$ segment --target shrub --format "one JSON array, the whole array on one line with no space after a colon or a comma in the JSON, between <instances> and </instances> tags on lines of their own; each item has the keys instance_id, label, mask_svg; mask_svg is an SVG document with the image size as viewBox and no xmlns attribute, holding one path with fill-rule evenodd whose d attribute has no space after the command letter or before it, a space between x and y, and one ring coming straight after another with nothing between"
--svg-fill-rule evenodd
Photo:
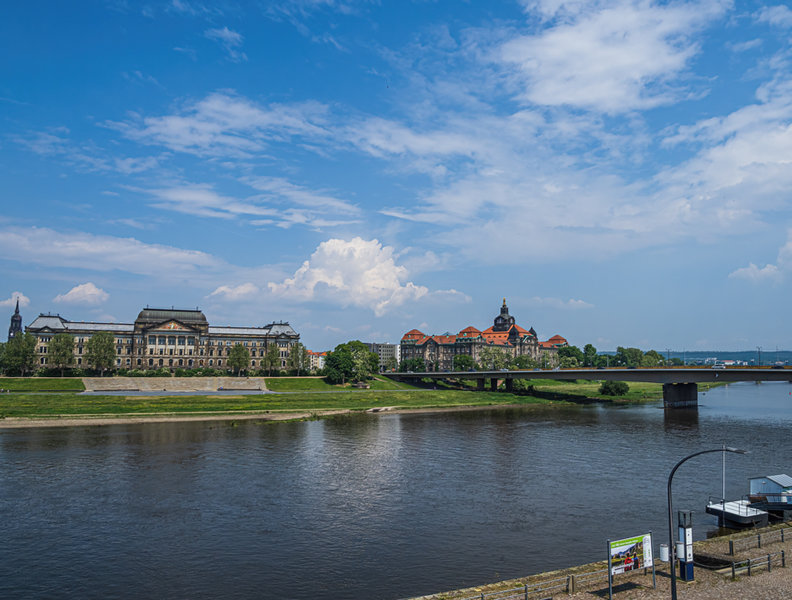
<instances>
[{"instance_id":1,"label":"shrub","mask_svg":"<svg viewBox=\"0 0 792 600\"><path fill-rule=\"evenodd\" d=\"M629 391L629 387L626 382L614 381L603 381L599 389L599 393L602 395L615 396L623 396Z\"/></svg>"}]
</instances>

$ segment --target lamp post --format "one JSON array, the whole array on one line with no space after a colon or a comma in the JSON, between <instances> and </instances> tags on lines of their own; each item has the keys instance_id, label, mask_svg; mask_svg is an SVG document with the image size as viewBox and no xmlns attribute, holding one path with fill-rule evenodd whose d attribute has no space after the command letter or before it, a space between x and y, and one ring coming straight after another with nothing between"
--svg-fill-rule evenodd
<instances>
[{"instance_id":1,"label":"lamp post","mask_svg":"<svg viewBox=\"0 0 792 600\"><path fill-rule=\"evenodd\" d=\"M724 446L720 448L700 451L685 457L674 466L669 475L667 488L668 494L668 515L669 537L669 563L671 574L671 596L672 600L677 600L676 585L676 573L675 546L673 536L672 489L672 480L674 475L677 470L683 463L692 458L706 453L721 452L729 452L741 454L746 454L747 450L738 449ZM725 499L724 501L724 510L725 508Z\"/></svg>"}]
</instances>

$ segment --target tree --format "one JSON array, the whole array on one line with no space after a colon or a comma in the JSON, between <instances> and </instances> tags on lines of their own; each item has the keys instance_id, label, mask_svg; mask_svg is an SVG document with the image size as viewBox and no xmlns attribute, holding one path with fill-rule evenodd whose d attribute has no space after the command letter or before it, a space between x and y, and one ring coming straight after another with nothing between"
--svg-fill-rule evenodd
<instances>
[{"instance_id":1,"label":"tree","mask_svg":"<svg viewBox=\"0 0 792 600\"><path fill-rule=\"evenodd\" d=\"M476 366L475 359L474 361L473 357L467 354L460 354L453 357L453 371L467 371L474 370Z\"/></svg>"},{"instance_id":2,"label":"tree","mask_svg":"<svg viewBox=\"0 0 792 600\"><path fill-rule=\"evenodd\" d=\"M398 362L395 357L389 357L385 359L383 367L384 367L385 371L392 371L396 370L398 366Z\"/></svg>"},{"instance_id":3,"label":"tree","mask_svg":"<svg viewBox=\"0 0 792 600\"><path fill-rule=\"evenodd\" d=\"M566 361L566 363L573 367L579 366L584 360L584 354L577 346L564 346L558 349L558 356L561 366L564 366L564 358L570 358L575 360L573 361Z\"/></svg>"},{"instance_id":4,"label":"tree","mask_svg":"<svg viewBox=\"0 0 792 600\"><path fill-rule=\"evenodd\" d=\"M344 383L349 379L360 381L367 379L370 374L378 369L379 359L377 354L369 351L367 346L359 341L355 340L346 343L337 345L335 349L327 355L325 362L325 376L329 383L335 384Z\"/></svg>"},{"instance_id":5,"label":"tree","mask_svg":"<svg viewBox=\"0 0 792 600\"><path fill-rule=\"evenodd\" d=\"M559 361L559 366L562 368L575 368L579 367L579 363L577 359L573 356L562 356Z\"/></svg>"},{"instance_id":6,"label":"tree","mask_svg":"<svg viewBox=\"0 0 792 600\"><path fill-rule=\"evenodd\" d=\"M35 368L35 352L37 341L35 335L28 333L21 335L17 335L10 339L5 345L3 353L3 368L6 373L18 373L24 377Z\"/></svg>"},{"instance_id":7,"label":"tree","mask_svg":"<svg viewBox=\"0 0 792 600\"><path fill-rule=\"evenodd\" d=\"M373 371L372 366L372 362L369 357L372 353L365 349L356 348L352 350L353 370L353 380L359 382L366 381L370 376ZM377 356L377 365L373 366L375 370L378 366L379 359Z\"/></svg>"},{"instance_id":8,"label":"tree","mask_svg":"<svg viewBox=\"0 0 792 600\"><path fill-rule=\"evenodd\" d=\"M621 396L627 394L629 387L626 382L614 381L603 381L599 389L599 393L602 395L615 396Z\"/></svg>"},{"instance_id":9,"label":"tree","mask_svg":"<svg viewBox=\"0 0 792 600\"><path fill-rule=\"evenodd\" d=\"M406 359L402 361L399 367L400 372L426 372L426 367L425 363L423 359L418 357L413 357L415 358Z\"/></svg>"},{"instance_id":10,"label":"tree","mask_svg":"<svg viewBox=\"0 0 792 600\"><path fill-rule=\"evenodd\" d=\"M302 344L298 342L291 346L287 361L287 367L291 370L296 372L297 376L300 376L300 372L307 369L310 361L307 349Z\"/></svg>"},{"instance_id":11,"label":"tree","mask_svg":"<svg viewBox=\"0 0 792 600\"><path fill-rule=\"evenodd\" d=\"M593 367L597 366L597 349L593 345L589 343L584 346L583 352L584 356L583 361L583 366L588 367Z\"/></svg>"},{"instance_id":12,"label":"tree","mask_svg":"<svg viewBox=\"0 0 792 600\"><path fill-rule=\"evenodd\" d=\"M231 349L228 355L227 362L228 366L234 369L235 373L239 374L241 370L248 368L250 363L250 351L240 343L236 343Z\"/></svg>"},{"instance_id":13,"label":"tree","mask_svg":"<svg viewBox=\"0 0 792 600\"><path fill-rule=\"evenodd\" d=\"M643 352L637 348L624 348L619 346L613 359L612 363L614 366L633 367L637 367L641 365L643 357Z\"/></svg>"},{"instance_id":14,"label":"tree","mask_svg":"<svg viewBox=\"0 0 792 600\"><path fill-rule=\"evenodd\" d=\"M513 358L510 365L513 368L522 370L536 368L538 367L538 362L534 359L528 355L520 355Z\"/></svg>"},{"instance_id":15,"label":"tree","mask_svg":"<svg viewBox=\"0 0 792 600\"><path fill-rule=\"evenodd\" d=\"M99 371L103 377L105 370L112 368L114 364L116 355L114 344L115 340L113 334L109 332L98 332L89 339L86 345L86 362L94 369Z\"/></svg>"},{"instance_id":16,"label":"tree","mask_svg":"<svg viewBox=\"0 0 792 600\"><path fill-rule=\"evenodd\" d=\"M267 369L267 375L271 376L272 369L279 364L280 359L279 350L277 344L271 341L267 346L266 351L262 358L261 363L262 369Z\"/></svg>"},{"instance_id":17,"label":"tree","mask_svg":"<svg viewBox=\"0 0 792 600\"><path fill-rule=\"evenodd\" d=\"M649 350L642 356L641 366L646 367L656 367L661 366L665 364L665 360L663 356L658 352L654 350Z\"/></svg>"},{"instance_id":18,"label":"tree","mask_svg":"<svg viewBox=\"0 0 792 600\"><path fill-rule=\"evenodd\" d=\"M48 346L50 364L55 368L60 369L60 376L64 377L64 370L74 364L74 347L75 341L72 335L65 333L59 333L53 337Z\"/></svg>"},{"instance_id":19,"label":"tree","mask_svg":"<svg viewBox=\"0 0 792 600\"><path fill-rule=\"evenodd\" d=\"M504 351L499 348L490 346L486 346L479 352L479 363L484 370L497 370L506 368L509 363L509 357Z\"/></svg>"}]
</instances>

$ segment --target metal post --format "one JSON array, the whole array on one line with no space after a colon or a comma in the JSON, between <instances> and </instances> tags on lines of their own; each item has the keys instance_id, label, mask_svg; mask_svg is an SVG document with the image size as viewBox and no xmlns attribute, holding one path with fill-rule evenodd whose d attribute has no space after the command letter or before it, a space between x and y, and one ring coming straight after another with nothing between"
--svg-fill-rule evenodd
<instances>
[{"instance_id":1,"label":"metal post","mask_svg":"<svg viewBox=\"0 0 792 600\"><path fill-rule=\"evenodd\" d=\"M749 558L747 562L748 562L748 566L747 568L749 578L751 575L751 559ZM483 598L483 595L482 596Z\"/></svg>"},{"instance_id":2,"label":"metal post","mask_svg":"<svg viewBox=\"0 0 792 600\"><path fill-rule=\"evenodd\" d=\"M733 540L729 540L729 554L732 556L734 556L734 544Z\"/></svg>"},{"instance_id":3,"label":"metal post","mask_svg":"<svg viewBox=\"0 0 792 600\"><path fill-rule=\"evenodd\" d=\"M736 579L735 563L732 561L731 566L732 580Z\"/></svg>"},{"instance_id":4,"label":"metal post","mask_svg":"<svg viewBox=\"0 0 792 600\"><path fill-rule=\"evenodd\" d=\"M671 596L672 600L677 600L676 581L676 576L675 545L673 537L672 487L672 482L674 474L683 463L692 458L706 453L717 452L731 452L745 454L745 450L736 449L725 446L721 448L705 450L689 455L678 462L672 469L668 478L667 488L668 502L668 521L669 543L669 562L671 577Z\"/></svg>"},{"instance_id":5,"label":"metal post","mask_svg":"<svg viewBox=\"0 0 792 600\"><path fill-rule=\"evenodd\" d=\"M784 568L786 567L785 560L785 551L783 550L781 550L781 564L782 568Z\"/></svg>"},{"instance_id":6,"label":"metal post","mask_svg":"<svg viewBox=\"0 0 792 600\"><path fill-rule=\"evenodd\" d=\"M761 534L757 534L758 546L758 548L760 548L762 547L761 538Z\"/></svg>"},{"instance_id":7,"label":"metal post","mask_svg":"<svg viewBox=\"0 0 792 600\"><path fill-rule=\"evenodd\" d=\"M771 555L769 554L767 555L768 565L768 572L771 572L772 568L771 563Z\"/></svg>"},{"instance_id":8,"label":"metal post","mask_svg":"<svg viewBox=\"0 0 792 600\"><path fill-rule=\"evenodd\" d=\"M524 585L524 596L525 600L528 600L528 586L526 582Z\"/></svg>"}]
</instances>

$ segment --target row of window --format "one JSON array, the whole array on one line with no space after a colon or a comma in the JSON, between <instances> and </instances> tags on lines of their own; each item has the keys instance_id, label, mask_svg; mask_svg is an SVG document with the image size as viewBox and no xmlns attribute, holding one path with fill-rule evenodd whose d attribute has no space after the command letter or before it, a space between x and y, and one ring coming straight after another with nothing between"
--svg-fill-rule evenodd
<instances>
[{"instance_id":1,"label":"row of window","mask_svg":"<svg viewBox=\"0 0 792 600\"><path fill-rule=\"evenodd\" d=\"M148 367L161 367L165 366L172 367L185 367L204 366L204 360L184 359L148 359ZM209 359L206 366L212 367L214 366L223 367L223 359L217 359L216 366L214 359ZM44 366L48 364L48 357L40 357L40 365ZM125 362L126 367L132 365L132 359L127 358ZM122 359L117 357L116 362L116 366L122 366ZM142 359L136 359L136 366L143 366ZM250 367L257 367L256 360L251 360ZM82 366L82 358L78 358L76 364ZM281 367L285 367L285 362L281 362Z\"/></svg>"}]
</instances>

